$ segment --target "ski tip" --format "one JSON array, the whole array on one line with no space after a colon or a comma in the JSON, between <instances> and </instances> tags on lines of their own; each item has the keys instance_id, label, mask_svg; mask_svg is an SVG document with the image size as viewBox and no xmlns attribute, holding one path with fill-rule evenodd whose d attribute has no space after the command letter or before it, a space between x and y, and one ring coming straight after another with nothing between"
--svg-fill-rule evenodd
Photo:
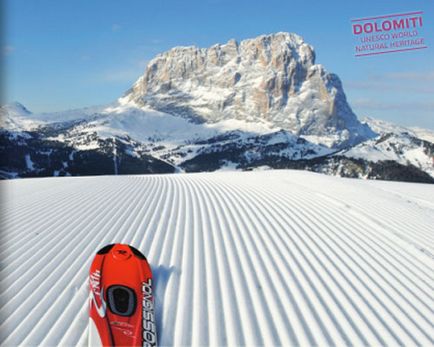
<instances>
[{"instance_id":1,"label":"ski tip","mask_svg":"<svg viewBox=\"0 0 434 347\"><path fill-rule=\"evenodd\" d=\"M114 244L109 244L101 248L97 253L99 255L103 255L107 254L111 251L113 247L117 246L124 247L126 246L130 248L131 252L137 257L140 259L145 260L147 260L143 253L141 252L136 248L130 245L118 243Z\"/></svg>"},{"instance_id":2,"label":"ski tip","mask_svg":"<svg viewBox=\"0 0 434 347\"><path fill-rule=\"evenodd\" d=\"M114 245L115 244L110 244L108 245L107 245L100 249L97 253L99 255L107 254L112 248Z\"/></svg>"}]
</instances>

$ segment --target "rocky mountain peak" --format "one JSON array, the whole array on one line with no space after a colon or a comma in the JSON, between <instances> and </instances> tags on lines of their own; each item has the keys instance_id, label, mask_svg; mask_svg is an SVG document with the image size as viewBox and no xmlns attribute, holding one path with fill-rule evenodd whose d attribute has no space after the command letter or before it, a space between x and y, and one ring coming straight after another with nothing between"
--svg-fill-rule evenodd
<instances>
[{"instance_id":1,"label":"rocky mountain peak","mask_svg":"<svg viewBox=\"0 0 434 347\"><path fill-rule=\"evenodd\" d=\"M230 40L225 44L217 44L208 48L188 47L177 47L158 55L150 61L144 73L120 101L148 107L197 122L216 122L227 119L238 119L255 122L267 122L298 135L315 136L322 137L322 142L332 147L340 147L359 142L373 135L369 127L360 123L348 104L340 80L336 75L328 73L321 65L315 64L315 50L297 34L280 32L241 41Z\"/></svg>"}]
</instances>

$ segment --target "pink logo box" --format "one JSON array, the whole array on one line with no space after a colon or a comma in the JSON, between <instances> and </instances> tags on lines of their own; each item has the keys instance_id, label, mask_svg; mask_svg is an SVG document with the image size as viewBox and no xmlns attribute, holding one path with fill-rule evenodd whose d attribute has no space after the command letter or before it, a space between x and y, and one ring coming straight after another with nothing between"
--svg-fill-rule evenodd
<instances>
[{"instance_id":1,"label":"pink logo box","mask_svg":"<svg viewBox=\"0 0 434 347\"><path fill-rule=\"evenodd\" d=\"M388 53L410 51L424 49L428 48L422 35L423 25L423 12L421 11L407 13L384 15L373 17L355 19L351 20L353 34L356 39L355 52L356 57L375 55Z\"/></svg>"}]
</instances>

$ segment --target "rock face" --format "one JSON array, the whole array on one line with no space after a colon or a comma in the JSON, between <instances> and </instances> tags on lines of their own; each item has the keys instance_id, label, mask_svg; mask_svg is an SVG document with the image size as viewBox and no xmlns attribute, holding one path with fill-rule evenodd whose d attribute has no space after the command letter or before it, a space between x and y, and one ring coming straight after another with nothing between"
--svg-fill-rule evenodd
<instances>
[{"instance_id":1,"label":"rock face","mask_svg":"<svg viewBox=\"0 0 434 347\"><path fill-rule=\"evenodd\" d=\"M195 122L216 122L227 119L238 119L256 122L270 122L275 126L292 132L296 135L317 136L321 138L320 142L331 147L342 147L355 144L373 136L373 131L367 126L360 123L348 104L340 80L336 75L328 73L321 65L315 64L315 53L313 47L306 43L297 34L277 33L246 40L239 43L234 40L222 45L218 44L206 49L194 47L177 47L159 55L149 63L144 74L120 101L141 106L145 105L157 110L186 118Z\"/></svg>"}]
</instances>

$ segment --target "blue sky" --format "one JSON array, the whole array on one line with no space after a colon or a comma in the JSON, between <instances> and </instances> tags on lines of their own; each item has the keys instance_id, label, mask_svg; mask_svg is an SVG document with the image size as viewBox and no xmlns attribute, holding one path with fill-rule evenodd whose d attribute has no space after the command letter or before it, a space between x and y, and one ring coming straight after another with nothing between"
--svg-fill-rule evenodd
<instances>
[{"instance_id":1,"label":"blue sky","mask_svg":"<svg viewBox=\"0 0 434 347\"><path fill-rule=\"evenodd\" d=\"M413 125L434 129L434 4L432 0L416 1L386 0L350 1L312 1L308 4L302 1L278 0L202 0L198 1L92 0L3 0L4 32L2 39L2 58L4 65L5 102L20 101L33 112L54 111L108 103L122 95L143 72L148 61L158 53L179 45L195 45L203 47L226 42L232 38L239 40L277 31L295 32L316 48L317 63L323 64L328 71L338 74L342 81L350 104L360 118L366 115L405 125ZM355 40L351 28L351 19L423 10L424 28L422 33L429 49L365 57L353 57Z\"/></svg>"}]
</instances>

